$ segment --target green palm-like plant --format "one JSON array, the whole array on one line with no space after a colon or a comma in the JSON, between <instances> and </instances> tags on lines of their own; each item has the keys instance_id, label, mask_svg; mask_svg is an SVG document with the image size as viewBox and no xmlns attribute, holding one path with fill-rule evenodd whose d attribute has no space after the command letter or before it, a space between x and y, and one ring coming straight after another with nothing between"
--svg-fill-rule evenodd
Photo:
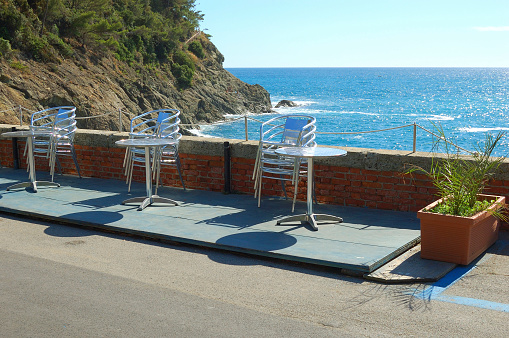
<instances>
[{"instance_id":1,"label":"green palm-like plant","mask_svg":"<svg viewBox=\"0 0 509 338\"><path fill-rule=\"evenodd\" d=\"M412 164L404 173L409 174L417 172L423 173L430 178L437 190L437 194L443 201L433 209L427 211L452 215L469 217L481 211L487 210L493 203L493 201L479 201L477 195L483 193L487 183L497 170L506 157L491 157L496 146L506 133L500 132L495 136L487 133L484 142L478 143L476 149L471 158L460 154L455 145L446 138L443 128L439 125L435 125L438 137L433 146L433 153L440 152L445 154L444 158L433 157L430 170ZM505 220L505 215L500 211L506 206L500 206L494 211L489 211L497 217Z\"/></svg>"}]
</instances>

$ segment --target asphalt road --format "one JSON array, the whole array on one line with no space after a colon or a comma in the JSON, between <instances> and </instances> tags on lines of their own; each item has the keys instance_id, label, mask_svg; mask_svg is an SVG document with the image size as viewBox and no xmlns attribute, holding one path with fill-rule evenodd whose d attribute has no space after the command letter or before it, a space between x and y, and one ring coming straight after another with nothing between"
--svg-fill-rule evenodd
<instances>
[{"instance_id":1,"label":"asphalt road","mask_svg":"<svg viewBox=\"0 0 509 338\"><path fill-rule=\"evenodd\" d=\"M165 244L88 230L0 215L0 337L7 337L223 337L322 337L439 336L456 337L465 336L506 337L509 313L463 305L412 297L428 285L385 285L339 274L335 271L278 261L264 260L195 247ZM469 278L455 284L451 291L479 298L508 302L509 276L493 267L493 261L488 260L485 267ZM507 253L492 258L502 260L495 263L506 266L509 261Z\"/></svg>"}]
</instances>

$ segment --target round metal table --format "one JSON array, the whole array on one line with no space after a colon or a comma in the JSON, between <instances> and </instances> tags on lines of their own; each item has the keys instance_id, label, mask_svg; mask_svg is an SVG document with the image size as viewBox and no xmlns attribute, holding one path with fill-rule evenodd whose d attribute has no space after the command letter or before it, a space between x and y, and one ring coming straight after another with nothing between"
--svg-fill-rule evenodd
<instances>
[{"instance_id":1,"label":"round metal table","mask_svg":"<svg viewBox=\"0 0 509 338\"><path fill-rule=\"evenodd\" d=\"M47 186L60 187L60 184L48 181L37 181L36 179L35 162L33 150L33 137L40 136L51 137L53 134L52 130L34 130L25 130L21 131L6 132L1 134L2 137L15 138L27 138L28 151L27 155L28 159L29 174L30 182L26 182L18 183L10 186L5 190L9 191L11 189L26 187L31 187L35 193L37 190L37 186Z\"/></svg>"},{"instance_id":2,"label":"round metal table","mask_svg":"<svg viewBox=\"0 0 509 338\"><path fill-rule=\"evenodd\" d=\"M275 150L275 153L279 155L302 158L307 158L308 163L307 182L307 212L304 214L289 216L277 221L277 225L288 222L303 221L308 222L314 230L318 230L317 223L319 221L326 221L343 222L342 218L336 216L324 214L313 214L313 207L312 195L313 189L313 178L314 174L313 163L314 158L345 156L347 152L340 149L328 147L283 147Z\"/></svg>"},{"instance_id":3,"label":"round metal table","mask_svg":"<svg viewBox=\"0 0 509 338\"><path fill-rule=\"evenodd\" d=\"M152 194L152 175L150 153L150 148L157 148L175 144L178 140L159 138L146 138L142 139L128 139L116 141L115 143L120 146L127 147L144 148L145 160L146 186L146 197L136 197L128 199L122 202L122 204L131 203L137 203L141 202L138 211L142 210L153 203L162 203L178 205L176 201L156 195Z\"/></svg>"}]
</instances>

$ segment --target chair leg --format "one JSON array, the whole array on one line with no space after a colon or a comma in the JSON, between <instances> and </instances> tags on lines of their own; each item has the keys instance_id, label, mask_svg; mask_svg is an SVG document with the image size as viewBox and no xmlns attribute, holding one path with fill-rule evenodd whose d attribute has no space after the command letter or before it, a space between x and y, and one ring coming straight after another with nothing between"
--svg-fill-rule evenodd
<instances>
[{"instance_id":1,"label":"chair leg","mask_svg":"<svg viewBox=\"0 0 509 338\"><path fill-rule=\"evenodd\" d=\"M312 193L313 199L316 205L317 204L318 206L317 195L316 197L315 181L314 176L313 178L312 185L313 189Z\"/></svg>"},{"instance_id":2,"label":"chair leg","mask_svg":"<svg viewBox=\"0 0 509 338\"><path fill-rule=\"evenodd\" d=\"M186 190L186 189L183 178L181 168L181 164L180 159L178 153L176 155L176 161L177 169L180 179L181 182L184 190Z\"/></svg>"},{"instance_id":3,"label":"chair leg","mask_svg":"<svg viewBox=\"0 0 509 338\"><path fill-rule=\"evenodd\" d=\"M129 178L131 174L132 175L131 171L133 167L133 164L134 160L132 156L131 155L127 163L126 164L125 174L126 176L126 184L130 183L129 182Z\"/></svg>"},{"instance_id":4,"label":"chair leg","mask_svg":"<svg viewBox=\"0 0 509 338\"><path fill-rule=\"evenodd\" d=\"M261 172L260 170L260 174L258 182L258 205L259 209L261 205L261 199L262 183L262 177Z\"/></svg>"},{"instance_id":5,"label":"chair leg","mask_svg":"<svg viewBox=\"0 0 509 338\"><path fill-rule=\"evenodd\" d=\"M155 169L155 195L157 195L157 192L159 185L160 174L161 164L159 161Z\"/></svg>"},{"instance_id":6,"label":"chair leg","mask_svg":"<svg viewBox=\"0 0 509 338\"><path fill-rule=\"evenodd\" d=\"M128 184L129 178L130 162L130 160L126 165L124 172L126 173L124 173L126 177L126 184Z\"/></svg>"},{"instance_id":7,"label":"chair leg","mask_svg":"<svg viewBox=\"0 0 509 338\"><path fill-rule=\"evenodd\" d=\"M62 174L63 173L61 164L56 153L55 154L54 156L56 164L58 169L58 172L61 176Z\"/></svg>"},{"instance_id":8,"label":"chair leg","mask_svg":"<svg viewBox=\"0 0 509 338\"><path fill-rule=\"evenodd\" d=\"M259 168L258 171L256 174L254 185L254 198L257 198L258 190L258 186L261 174L261 170Z\"/></svg>"},{"instance_id":9,"label":"chair leg","mask_svg":"<svg viewBox=\"0 0 509 338\"><path fill-rule=\"evenodd\" d=\"M79 178L82 178L79 165L77 159L76 153L73 145L71 148L71 152L73 160L79 176Z\"/></svg>"},{"instance_id":10,"label":"chair leg","mask_svg":"<svg viewBox=\"0 0 509 338\"><path fill-rule=\"evenodd\" d=\"M126 168L126 164L127 164L130 153L129 148L126 148L126 151L124 156L123 167Z\"/></svg>"},{"instance_id":11,"label":"chair leg","mask_svg":"<svg viewBox=\"0 0 509 338\"><path fill-rule=\"evenodd\" d=\"M124 165L123 163L124 169L124 173L127 177L128 174L128 171L130 167L129 165L131 161L132 157L132 154L130 149L128 147L124 160Z\"/></svg>"},{"instance_id":12,"label":"chair leg","mask_svg":"<svg viewBox=\"0 0 509 338\"><path fill-rule=\"evenodd\" d=\"M162 157L163 156L159 153L158 149L154 149L154 153L153 153L151 166L152 176L153 181L156 177L157 168L160 164L160 160Z\"/></svg>"},{"instance_id":13,"label":"chair leg","mask_svg":"<svg viewBox=\"0 0 509 338\"><path fill-rule=\"evenodd\" d=\"M288 199L286 191L285 183L283 179L282 180L283 176L284 175L280 175L281 180L280 181L282 187L283 193L284 191L285 200Z\"/></svg>"},{"instance_id":14,"label":"chair leg","mask_svg":"<svg viewBox=\"0 0 509 338\"><path fill-rule=\"evenodd\" d=\"M263 176L262 165L260 161L260 166L258 169L257 184L255 187L255 197L259 198L258 199L258 207L262 206L261 205L261 199L263 183Z\"/></svg>"},{"instance_id":15,"label":"chair leg","mask_svg":"<svg viewBox=\"0 0 509 338\"><path fill-rule=\"evenodd\" d=\"M51 153L50 155L49 162L50 172L51 178L51 182L55 181L54 180L55 162L55 160L56 154Z\"/></svg>"},{"instance_id":16,"label":"chair leg","mask_svg":"<svg viewBox=\"0 0 509 338\"><path fill-rule=\"evenodd\" d=\"M298 176L295 181L294 188L294 193L292 207L292 212L293 214L294 210L296 202L296 197L298 192L298 188L299 178Z\"/></svg>"},{"instance_id":17,"label":"chair leg","mask_svg":"<svg viewBox=\"0 0 509 338\"><path fill-rule=\"evenodd\" d=\"M255 160L255 164L253 172L252 179L253 181L256 177L258 169L259 171L260 163L261 149L259 148L257 152L256 158Z\"/></svg>"},{"instance_id":18,"label":"chair leg","mask_svg":"<svg viewBox=\"0 0 509 338\"><path fill-rule=\"evenodd\" d=\"M128 178L128 193L130 193L132 179L134 163L134 160L131 160L130 168Z\"/></svg>"}]
</instances>

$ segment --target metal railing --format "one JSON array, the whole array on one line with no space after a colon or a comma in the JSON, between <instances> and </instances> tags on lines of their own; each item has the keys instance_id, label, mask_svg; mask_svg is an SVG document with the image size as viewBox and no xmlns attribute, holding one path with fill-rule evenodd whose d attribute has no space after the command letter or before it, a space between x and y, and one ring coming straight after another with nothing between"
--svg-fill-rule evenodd
<instances>
[{"instance_id":1,"label":"metal railing","mask_svg":"<svg viewBox=\"0 0 509 338\"><path fill-rule=\"evenodd\" d=\"M419 128L435 137L444 141L460 150L473 155L473 152L451 142L414 122L415 123L399 126L376 130L349 132L316 132L316 134L333 135L349 135L362 134L375 133L410 127L413 127L413 145L412 152L416 153L417 143L417 128ZM179 124L182 126L195 127L196 125L205 126L209 126L218 125L235 122L244 119L245 141L249 141L248 132L248 121L251 120L260 124L265 122L247 115L226 120L209 123ZM119 108L117 112L109 112L99 115L80 117L76 117L77 120L82 120L102 117L117 113L118 113L119 125L119 132L123 132L123 126L122 115L126 115L131 120L131 113L120 108ZM11 108L0 112L1 113L12 111L19 111L19 121L21 127L23 124L23 112L26 111L31 114L35 112L21 106Z\"/></svg>"}]
</instances>

